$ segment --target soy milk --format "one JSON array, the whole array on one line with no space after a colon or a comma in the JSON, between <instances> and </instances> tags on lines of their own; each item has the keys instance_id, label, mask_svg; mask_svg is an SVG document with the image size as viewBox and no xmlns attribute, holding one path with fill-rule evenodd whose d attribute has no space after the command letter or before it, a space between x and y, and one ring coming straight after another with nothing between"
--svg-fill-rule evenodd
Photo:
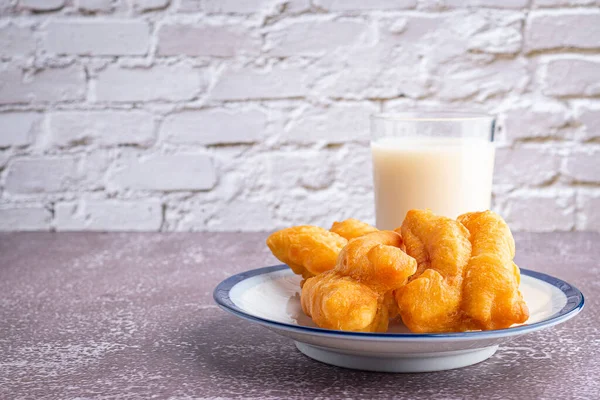
<instances>
[{"instance_id":1,"label":"soy milk","mask_svg":"<svg viewBox=\"0 0 600 400\"><path fill-rule=\"evenodd\" d=\"M474 138L438 138L432 137L408 138L388 137L379 139L371 143L373 166L377 228L382 229L394 229L400 226L408 210L415 208L422 209L429 208L436 214L455 218L462 213L490 209L495 149L492 142Z\"/></svg>"}]
</instances>

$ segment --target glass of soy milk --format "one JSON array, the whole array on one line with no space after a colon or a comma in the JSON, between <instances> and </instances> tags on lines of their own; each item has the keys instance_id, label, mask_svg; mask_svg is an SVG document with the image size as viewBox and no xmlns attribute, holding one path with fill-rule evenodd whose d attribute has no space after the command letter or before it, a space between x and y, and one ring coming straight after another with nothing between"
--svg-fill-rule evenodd
<instances>
[{"instance_id":1,"label":"glass of soy milk","mask_svg":"<svg viewBox=\"0 0 600 400\"><path fill-rule=\"evenodd\" d=\"M486 114L451 112L409 112L395 114L378 114L371 117L371 142L376 210L376 224L379 229L395 229L401 225L408 210L413 209L430 209L436 214L454 218L466 212L490 209L495 150L494 143L495 117Z\"/></svg>"}]
</instances>

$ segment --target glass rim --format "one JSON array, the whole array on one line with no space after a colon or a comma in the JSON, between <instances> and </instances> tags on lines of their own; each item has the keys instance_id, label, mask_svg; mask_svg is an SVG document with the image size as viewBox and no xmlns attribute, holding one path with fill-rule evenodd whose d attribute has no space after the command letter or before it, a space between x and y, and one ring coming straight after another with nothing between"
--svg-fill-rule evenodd
<instances>
[{"instance_id":1,"label":"glass rim","mask_svg":"<svg viewBox=\"0 0 600 400\"><path fill-rule=\"evenodd\" d=\"M449 110L445 111L421 110L423 111L415 110L414 111L398 112L399 113L390 112L376 113L371 115L370 118L372 121L379 120L401 121L412 122L439 122L462 121L482 121L487 120L492 121L496 119L496 116L487 113L474 111L463 111Z\"/></svg>"}]
</instances>

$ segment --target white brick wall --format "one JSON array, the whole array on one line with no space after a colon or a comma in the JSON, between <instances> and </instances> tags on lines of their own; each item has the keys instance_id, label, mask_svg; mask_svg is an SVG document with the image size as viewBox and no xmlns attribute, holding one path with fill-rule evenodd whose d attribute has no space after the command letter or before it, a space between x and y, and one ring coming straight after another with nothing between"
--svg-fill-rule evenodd
<instances>
[{"instance_id":1,"label":"white brick wall","mask_svg":"<svg viewBox=\"0 0 600 400\"><path fill-rule=\"evenodd\" d=\"M587 10L583 12L576 9L574 12L560 11L534 11L529 16L527 30L526 46L529 51L563 48L593 49L598 47L598 37L600 37L600 10L593 11ZM577 25L577 29L572 28Z\"/></svg>"},{"instance_id":2,"label":"white brick wall","mask_svg":"<svg viewBox=\"0 0 600 400\"><path fill-rule=\"evenodd\" d=\"M297 116L282 133L282 141L287 142L308 144L317 142L336 143L341 143L353 141L369 141L369 116L379 111L377 106L369 102L338 102L327 107L309 105L300 109Z\"/></svg>"},{"instance_id":3,"label":"white brick wall","mask_svg":"<svg viewBox=\"0 0 600 400\"><path fill-rule=\"evenodd\" d=\"M37 11L49 11L58 10L62 8L65 4L65 0L19 0L18 5L24 9L28 10Z\"/></svg>"},{"instance_id":4,"label":"white brick wall","mask_svg":"<svg viewBox=\"0 0 600 400\"><path fill-rule=\"evenodd\" d=\"M561 161L560 155L553 149L537 145L533 146L529 145L516 148L497 148L496 157L494 183L502 185L507 185L515 189L521 187L528 185L534 185L538 186L546 184L556 178L559 172Z\"/></svg>"},{"instance_id":5,"label":"white brick wall","mask_svg":"<svg viewBox=\"0 0 600 400\"><path fill-rule=\"evenodd\" d=\"M596 139L600 137L600 103L596 107L592 107L585 105L578 109L578 118L579 122L583 125L584 129L584 134L583 139L587 140L591 140Z\"/></svg>"},{"instance_id":6,"label":"white brick wall","mask_svg":"<svg viewBox=\"0 0 600 400\"><path fill-rule=\"evenodd\" d=\"M115 102L128 103L154 101L180 101L191 100L198 95L204 87L204 79L202 70L185 64L175 65L157 65L150 67L143 67L129 68L124 66L110 65L100 72L95 83L95 99L99 102Z\"/></svg>"},{"instance_id":7,"label":"white brick wall","mask_svg":"<svg viewBox=\"0 0 600 400\"><path fill-rule=\"evenodd\" d=\"M106 12L110 11L113 7L113 0L77 0L76 4L77 4L78 9L84 12Z\"/></svg>"},{"instance_id":8,"label":"white brick wall","mask_svg":"<svg viewBox=\"0 0 600 400\"><path fill-rule=\"evenodd\" d=\"M508 196L503 207L500 208L500 212L505 216L507 222L513 230L527 230L531 227L535 227L535 231L567 231L573 229L575 225L575 198L573 189L566 189L554 190L550 189L533 192L529 191L520 191Z\"/></svg>"},{"instance_id":9,"label":"white brick wall","mask_svg":"<svg viewBox=\"0 0 600 400\"><path fill-rule=\"evenodd\" d=\"M600 0L10 0L0 4L0 230L266 230L297 223L330 224L333 220L353 216L373 221L368 115L381 111L400 111L410 107L483 108L498 115L501 126L494 181L494 208L505 216L515 230L600 230Z\"/></svg>"},{"instance_id":10,"label":"white brick wall","mask_svg":"<svg viewBox=\"0 0 600 400\"><path fill-rule=\"evenodd\" d=\"M39 125L41 118L41 114L32 112L6 112L0 114L0 148L13 146L16 147L26 146L32 143L34 136L39 129Z\"/></svg>"},{"instance_id":11,"label":"white brick wall","mask_svg":"<svg viewBox=\"0 0 600 400\"><path fill-rule=\"evenodd\" d=\"M598 182L598 178L600 171L600 147L589 147L591 148L572 151L567 157L566 160L564 174L575 181L587 183L594 183Z\"/></svg>"},{"instance_id":12,"label":"white brick wall","mask_svg":"<svg viewBox=\"0 0 600 400\"><path fill-rule=\"evenodd\" d=\"M0 25L0 55L5 57L28 56L34 54L36 47L36 43L31 26L24 26L8 21L3 21L2 25Z\"/></svg>"},{"instance_id":13,"label":"white brick wall","mask_svg":"<svg viewBox=\"0 0 600 400\"><path fill-rule=\"evenodd\" d=\"M598 209L600 209L600 195L598 192L591 190L581 190L577 200L577 206L580 211L577 216L577 229L582 230L589 230L600 231L600 213L598 213Z\"/></svg>"},{"instance_id":14,"label":"white brick wall","mask_svg":"<svg viewBox=\"0 0 600 400\"><path fill-rule=\"evenodd\" d=\"M157 53L162 56L176 56L181 55L196 56L230 57L245 54L258 54L260 50L260 39L256 34L241 28L238 24L206 26L199 26L190 22L189 24L170 24L162 26L158 33L158 44Z\"/></svg>"},{"instance_id":15,"label":"white brick wall","mask_svg":"<svg viewBox=\"0 0 600 400\"><path fill-rule=\"evenodd\" d=\"M8 204L0 205L0 231L10 231L16 229L26 231L49 230L52 219L52 214L50 210L42 205L36 205L20 204L14 205Z\"/></svg>"},{"instance_id":16,"label":"white brick wall","mask_svg":"<svg viewBox=\"0 0 600 400\"><path fill-rule=\"evenodd\" d=\"M234 100L282 98L305 97L308 93L310 76L303 69L294 66L288 67L280 65L264 68L257 68L244 66L240 68L227 68L220 76L216 82L210 94L212 100Z\"/></svg>"},{"instance_id":17,"label":"white brick wall","mask_svg":"<svg viewBox=\"0 0 600 400\"><path fill-rule=\"evenodd\" d=\"M144 55L148 50L150 40L149 27L147 23L140 21L116 20L92 20L67 18L69 19L51 20L44 29L46 34L42 48L50 54L83 55L94 55L98 56L109 55Z\"/></svg>"},{"instance_id":18,"label":"white brick wall","mask_svg":"<svg viewBox=\"0 0 600 400\"><path fill-rule=\"evenodd\" d=\"M156 199L128 201L112 200L100 200L82 199L76 202L61 202L55 205L55 228L59 231L94 230L139 231L152 231L159 230L162 222L162 211L160 201Z\"/></svg>"},{"instance_id":19,"label":"white brick wall","mask_svg":"<svg viewBox=\"0 0 600 400\"><path fill-rule=\"evenodd\" d=\"M65 148L86 145L96 145L104 147L123 145L133 145L147 147L155 141L155 125L154 118L151 113L133 110L74 111L69 111L56 111L47 114L47 137L45 144L49 147L58 147Z\"/></svg>"},{"instance_id":20,"label":"white brick wall","mask_svg":"<svg viewBox=\"0 0 600 400\"><path fill-rule=\"evenodd\" d=\"M266 36L266 40L269 54L273 56L282 56L317 55L345 47L352 47L364 36L368 29L368 25L362 22L346 21L317 20L315 21L309 21L295 22L288 25L283 28L269 32Z\"/></svg>"},{"instance_id":21,"label":"white brick wall","mask_svg":"<svg viewBox=\"0 0 600 400\"><path fill-rule=\"evenodd\" d=\"M129 154L122 159L115 162L115 170L109 174L110 186L116 190L165 191L180 191L209 190L214 187L216 180L216 172L210 157L206 154L180 153L178 154L152 154L148 156L143 156Z\"/></svg>"},{"instance_id":22,"label":"white brick wall","mask_svg":"<svg viewBox=\"0 0 600 400\"><path fill-rule=\"evenodd\" d=\"M600 80L598 76L600 69L600 58L575 58L569 57L549 61L546 67L543 93L547 95L559 97L591 97L600 95Z\"/></svg>"},{"instance_id":23,"label":"white brick wall","mask_svg":"<svg viewBox=\"0 0 600 400\"><path fill-rule=\"evenodd\" d=\"M50 67L38 70L24 69L17 66L5 65L4 68L0 67L0 83L0 105L64 102L72 102L84 100L86 85L85 74L83 68L77 65L72 65L64 67Z\"/></svg>"},{"instance_id":24,"label":"white brick wall","mask_svg":"<svg viewBox=\"0 0 600 400\"><path fill-rule=\"evenodd\" d=\"M251 110L203 109L198 110L183 110L166 117L161 127L161 135L166 142L174 144L207 145L245 143L254 143L263 140L266 123L266 113L255 109Z\"/></svg>"}]
</instances>

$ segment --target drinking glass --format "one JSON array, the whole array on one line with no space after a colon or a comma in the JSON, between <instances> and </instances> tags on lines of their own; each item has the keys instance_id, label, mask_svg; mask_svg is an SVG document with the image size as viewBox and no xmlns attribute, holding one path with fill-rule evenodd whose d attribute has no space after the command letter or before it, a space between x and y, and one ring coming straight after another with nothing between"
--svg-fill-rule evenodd
<instances>
[{"instance_id":1,"label":"drinking glass","mask_svg":"<svg viewBox=\"0 0 600 400\"><path fill-rule=\"evenodd\" d=\"M430 209L436 214L454 218L466 212L490 209L495 150L494 146L495 118L491 115L467 112L408 112L395 114L379 114L371 116L371 143L375 196L376 224L379 229L395 229L401 225L407 212L411 209Z\"/></svg>"}]
</instances>

